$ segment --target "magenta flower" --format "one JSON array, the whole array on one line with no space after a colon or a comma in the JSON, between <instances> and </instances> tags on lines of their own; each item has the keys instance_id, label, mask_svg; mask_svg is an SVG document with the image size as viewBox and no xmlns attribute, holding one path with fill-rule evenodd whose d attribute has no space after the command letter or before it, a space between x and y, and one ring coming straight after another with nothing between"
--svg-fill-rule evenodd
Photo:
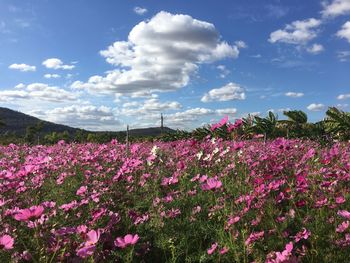
<instances>
[{"instance_id":1,"label":"magenta flower","mask_svg":"<svg viewBox=\"0 0 350 263\"><path fill-rule=\"evenodd\" d=\"M295 237L295 242L299 242L302 238L303 239L307 240L308 238L311 234L312 233L308 230L304 228L303 229L303 230L297 233Z\"/></svg>"},{"instance_id":2,"label":"magenta flower","mask_svg":"<svg viewBox=\"0 0 350 263\"><path fill-rule=\"evenodd\" d=\"M218 246L218 243L213 243L210 249L207 250L208 255L210 255L214 253Z\"/></svg>"},{"instance_id":3,"label":"magenta flower","mask_svg":"<svg viewBox=\"0 0 350 263\"><path fill-rule=\"evenodd\" d=\"M85 258L93 254L95 250L96 246L96 244L98 241L100 237L100 232L99 230L95 231L96 230L92 230L87 233L87 240L78 248L77 252L77 256L82 257L80 258Z\"/></svg>"},{"instance_id":4,"label":"magenta flower","mask_svg":"<svg viewBox=\"0 0 350 263\"><path fill-rule=\"evenodd\" d=\"M290 241L287 245L286 243L285 250L281 252L276 252L276 262L290 262L288 261L291 255L291 253L293 249L293 243L291 242Z\"/></svg>"},{"instance_id":5,"label":"magenta flower","mask_svg":"<svg viewBox=\"0 0 350 263\"><path fill-rule=\"evenodd\" d=\"M350 223L348 222L350 221L346 221L344 222L337 226L339 227L336 228L336 232L341 233L342 233L348 228Z\"/></svg>"},{"instance_id":6,"label":"magenta flower","mask_svg":"<svg viewBox=\"0 0 350 263\"><path fill-rule=\"evenodd\" d=\"M18 221L27 221L33 218L38 218L42 215L44 211L44 207L40 205L41 206L33 206L29 208L19 210L14 216L14 218Z\"/></svg>"},{"instance_id":7,"label":"magenta flower","mask_svg":"<svg viewBox=\"0 0 350 263\"><path fill-rule=\"evenodd\" d=\"M347 219L350 219L350 212L349 212L345 210L340 210L336 213L339 215Z\"/></svg>"},{"instance_id":8,"label":"magenta flower","mask_svg":"<svg viewBox=\"0 0 350 263\"><path fill-rule=\"evenodd\" d=\"M211 131L215 131L214 130L223 126L227 123L228 119L228 118L227 114L223 119L221 119L219 123L213 124L211 127Z\"/></svg>"},{"instance_id":9,"label":"magenta flower","mask_svg":"<svg viewBox=\"0 0 350 263\"><path fill-rule=\"evenodd\" d=\"M122 237L117 237L117 238L114 243L117 247L124 248L128 246L128 245L132 245L136 244L139 239L139 236L137 234L133 235L131 234L127 234L124 238Z\"/></svg>"},{"instance_id":10,"label":"magenta flower","mask_svg":"<svg viewBox=\"0 0 350 263\"><path fill-rule=\"evenodd\" d=\"M245 242L245 246L246 244L247 246L252 243L263 238L264 236L264 231L259 231L261 232L254 232L250 234L250 235Z\"/></svg>"},{"instance_id":11,"label":"magenta flower","mask_svg":"<svg viewBox=\"0 0 350 263\"><path fill-rule=\"evenodd\" d=\"M220 251L221 256L222 255L225 254L230 250L226 247L223 247Z\"/></svg>"},{"instance_id":12,"label":"magenta flower","mask_svg":"<svg viewBox=\"0 0 350 263\"><path fill-rule=\"evenodd\" d=\"M86 193L87 189L87 187L86 186L82 186L77 190L76 195L82 196Z\"/></svg>"},{"instance_id":13,"label":"magenta flower","mask_svg":"<svg viewBox=\"0 0 350 263\"><path fill-rule=\"evenodd\" d=\"M13 248L14 243L14 239L9 235L4 235L0 237L0 250L2 249L9 250Z\"/></svg>"},{"instance_id":14,"label":"magenta flower","mask_svg":"<svg viewBox=\"0 0 350 263\"><path fill-rule=\"evenodd\" d=\"M336 204L341 204L345 202L346 201L344 197L342 196L338 196L338 198L337 196L335 200Z\"/></svg>"},{"instance_id":15,"label":"magenta flower","mask_svg":"<svg viewBox=\"0 0 350 263\"><path fill-rule=\"evenodd\" d=\"M221 181L216 179L217 178L210 178L208 179L207 179L205 183L201 185L202 190L206 191L209 190L217 189L222 187L222 183Z\"/></svg>"}]
</instances>

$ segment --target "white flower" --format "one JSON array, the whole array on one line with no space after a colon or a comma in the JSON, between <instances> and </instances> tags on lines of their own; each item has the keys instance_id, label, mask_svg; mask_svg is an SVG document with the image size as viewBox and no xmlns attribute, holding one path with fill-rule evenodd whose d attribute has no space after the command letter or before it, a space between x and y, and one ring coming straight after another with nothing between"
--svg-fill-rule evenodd
<instances>
[{"instance_id":1,"label":"white flower","mask_svg":"<svg viewBox=\"0 0 350 263\"><path fill-rule=\"evenodd\" d=\"M205 161L210 160L211 159L211 155L209 154L208 154L202 159Z\"/></svg>"},{"instance_id":2,"label":"white flower","mask_svg":"<svg viewBox=\"0 0 350 263\"><path fill-rule=\"evenodd\" d=\"M157 156L157 151L158 153L159 147L155 145L154 145L151 151L152 155Z\"/></svg>"},{"instance_id":3,"label":"white flower","mask_svg":"<svg viewBox=\"0 0 350 263\"><path fill-rule=\"evenodd\" d=\"M213 152L213 156L214 155L219 152L219 148L217 147L216 147Z\"/></svg>"},{"instance_id":4,"label":"white flower","mask_svg":"<svg viewBox=\"0 0 350 263\"><path fill-rule=\"evenodd\" d=\"M201 150L200 152L196 154L198 160L200 160L203 155L203 153Z\"/></svg>"}]
</instances>

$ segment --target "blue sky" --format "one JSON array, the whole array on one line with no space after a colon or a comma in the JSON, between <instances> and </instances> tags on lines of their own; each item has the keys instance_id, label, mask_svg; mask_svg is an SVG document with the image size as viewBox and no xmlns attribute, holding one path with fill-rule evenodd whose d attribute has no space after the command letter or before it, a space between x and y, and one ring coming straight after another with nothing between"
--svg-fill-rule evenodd
<instances>
[{"instance_id":1,"label":"blue sky","mask_svg":"<svg viewBox=\"0 0 350 263\"><path fill-rule=\"evenodd\" d=\"M18 110L50 121L93 130L121 130L128 124L133 128L159 125L160 112L164 113L166 125L173 128L190 129L219 119L227 114L232 120L250 113L265 115L268 110L273 110L283 119L282 111L286 109L300 109L308 113L310 121L321 120L328 106L337 106L349 112L350 94L350 0L331 0L327 1L305 0L284 1L280 0L190 1L118 1L66 0L56 1L38 0L32 1L0 0L0 106Z\"/></svg>"}]
</instances>

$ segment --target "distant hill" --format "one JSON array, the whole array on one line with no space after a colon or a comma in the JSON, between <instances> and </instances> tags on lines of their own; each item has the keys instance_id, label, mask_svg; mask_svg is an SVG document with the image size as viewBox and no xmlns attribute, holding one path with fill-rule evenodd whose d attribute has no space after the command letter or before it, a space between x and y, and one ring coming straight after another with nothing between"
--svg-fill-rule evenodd
<instances>
[{"instance_id":1,"label":"distant hill","mask_svg":"<svg viewBox=\"0 0 350 263\"><path fill-rule=\"evenodd\" d=\"M0 120L5 123L5 126L0 126L0 134L7 133L14 133L17 135L25 135L27 126L34 126L41 121L43 125L42 133L61 132L67 131L74 134L80 129L73 128L65 125L56 124L51 122L43 121L35 117L16 111L6 108L0 107Z\"/></svg>"},{"instance_id":2,"label":"distant hill","mask_svg":"<svg viewBox=\"0 0 350 263\"><path fill-rule=\"evenodd\" d=\"M0 135L6 133L13 133L19 136L23 136L26 132L26 128L29 126L34 126L41 121L43 125L43 129L41 131L42 134L45 134L55 132L61 132L68 131L71 135L75 134L78 130L84 131L88 133L94 131L88 131L81 129L75 128L68 126L45 121L41 120L37 118L23 113L6 108L0 107L0 120L7 124L4 126L0 126ZM131 136L156 136L161 134L161 130L160 127L152 127L150 128L132 129L129 131ZM163 127L163 132L171 133L176 131L167 127ZM125 131L120 131L118 132L107 132L110 133L117 134L115 135L125 134ZM99 131L98 133L103 133Z\"/></svg>"}]
</instances>

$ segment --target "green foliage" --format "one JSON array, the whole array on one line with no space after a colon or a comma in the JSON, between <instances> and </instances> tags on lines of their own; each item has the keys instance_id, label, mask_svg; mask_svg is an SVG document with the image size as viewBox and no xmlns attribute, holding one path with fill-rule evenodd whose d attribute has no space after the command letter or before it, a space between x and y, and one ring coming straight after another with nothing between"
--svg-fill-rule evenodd
<instances>
[{"instance_id":1,"label":"green foliage","mask_svg":"<svg viewBox=\"0 0 350 263\"><path fill-rule=\"evenodd\" d=\"M342 111L334 107L330 107L326 112L327 118L325 119L326 127L327 132L331 133L335 138L342 140L349 140L350 138L350 113Z\"/></svg>"}]
</instances>

